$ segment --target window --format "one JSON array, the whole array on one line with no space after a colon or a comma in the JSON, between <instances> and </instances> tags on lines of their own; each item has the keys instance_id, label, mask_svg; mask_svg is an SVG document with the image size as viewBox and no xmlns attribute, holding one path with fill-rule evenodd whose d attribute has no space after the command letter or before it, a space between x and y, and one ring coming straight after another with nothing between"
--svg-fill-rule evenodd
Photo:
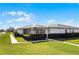
<instances>
[{"instance_id":1,"label":"window","mask_svg":"<svg viewBox=\"0 0 79 59\"><path fill-rule=\"evenodd\" d=\"M36 34L44 34L45 33L45 29L43 28L36 28Z\"/></svg>"}]
</instances>

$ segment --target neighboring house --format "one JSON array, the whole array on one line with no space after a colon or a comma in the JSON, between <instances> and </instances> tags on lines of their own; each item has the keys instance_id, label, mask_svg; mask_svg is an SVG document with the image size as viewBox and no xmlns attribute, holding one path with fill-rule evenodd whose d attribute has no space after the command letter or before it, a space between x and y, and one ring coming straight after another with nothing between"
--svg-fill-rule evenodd
<instances>
[{"instance_id":1,"label":"neighboring house","mask_svg":"<svg viewBox=\"0 0 79 59\"><path fill-rule=\"evenodd\" d=\"M58 34L65 33L63 34L68 33L79 33L79 28L71 26L58 24L44 25L38 25L34 24L32 25L31 25L23 27L17 29L17 33L22 34L48 34L46 33L51 34Z\"/></svg>"}]
</instances>

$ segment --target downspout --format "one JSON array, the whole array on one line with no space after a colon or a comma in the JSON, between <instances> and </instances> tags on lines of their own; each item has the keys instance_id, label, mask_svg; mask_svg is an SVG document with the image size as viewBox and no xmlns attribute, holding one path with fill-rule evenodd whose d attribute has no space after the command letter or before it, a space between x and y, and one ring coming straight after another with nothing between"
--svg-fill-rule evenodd
<instances>
[{"instance_id":1,"label":"downspout","mask_svg":"<svg viewBox=\"0 0 79 59\"><path fill-rule=\"evenodd\" d=\"M46 29L46 40L48 40L48 26Z\"/></svg>"}]
</instances>

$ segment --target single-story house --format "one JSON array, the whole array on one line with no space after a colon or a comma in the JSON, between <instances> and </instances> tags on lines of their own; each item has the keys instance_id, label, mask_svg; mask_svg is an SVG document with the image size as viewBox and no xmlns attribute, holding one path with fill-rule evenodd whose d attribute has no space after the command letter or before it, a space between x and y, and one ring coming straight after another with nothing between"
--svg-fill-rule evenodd
<instances>
[{"instance_id":1,"label":"single-story house","mask_svg":"<svg viewBox=\"0 0 79 59\"><path fill-rule=\"evenodd\" d=\"M17 32L20 34L48 34L46 33L51 34L55 34L58 33L56 34L65 33L79 33L79 28L71 26L58 24L44 25L40 25L32 24L34 25L25 26L17 29Z\"/></svg>"},{"instance_id":2,"label":"single-story house","mask_svg":"<svg viewBox=\"0 0 79 59\"><path fill-rule=\"evenodd\" d=\"M55 38L55 37L59 38L64 37L69 37L73 34L72 33L76 34L74 33L78 33L77 36L78 36L79 32L79 28L78 27L68 26L69 25L56 24L43 25L39 25L33 24L34 25L25 26L17 29L16 32L20 34L25 34L36 35L40 35L43 36L43 35L50 38ZM36 38L41 37L39 36Z\"/></svg>"}]
</instances>

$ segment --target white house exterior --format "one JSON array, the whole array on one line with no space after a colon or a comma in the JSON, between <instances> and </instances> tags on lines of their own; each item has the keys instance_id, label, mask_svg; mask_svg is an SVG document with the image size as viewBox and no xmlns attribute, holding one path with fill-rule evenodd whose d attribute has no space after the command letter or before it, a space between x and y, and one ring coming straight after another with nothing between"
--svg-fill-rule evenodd
<instances>
[{"instance_id":1,"label":"white house exterior","mask_svg":"<svg viewBox=\"0 0 79 59\"><path fill-rule=\"evenodd\" d=\"M74 29L74 33L79 33L79 29Z\"/></svg>"},{"instance_id":2,"label":"white house exterior","mask_svg":"<svg viewBox=\"0 0 79 59\"><path fill-rule=\"evenodd\" d=\"M22 34L45 34L45 27L42 25L34 25L36 24L28 26L27 26L20 28L17 29L17 33Z\"/></svg>"},{"instance_id":3,"label":"white house exterior","mask_svg":"<svg viewBox=\"0 0 79 59\"><path fill-rule=\"evenodd\" d=\"M65 33L65 29L59 29L55 28L57 29L51 28L50 27L50 31L49 34L60 33Z\"/></svg>"},{"instance_id":4,"label":"white house exterior","mask_svg":"<svg viewBox=\"0 0 79 59\"><path fill-rule=\"evenodd\" d=\"M23 34L23 30L21 29L16 31L20 34Z\"/></svg>"},{"instance_id":5,"label":"white house exterior","mask_svg":"<svg viewBox=\"0 0 79 59\"><path fill-rule=\"evenodd\" d=\"M36 24L28 26L27 26L20 28L17 29L17 32L20 34L48 34L46 33L51 34L59 34L64 33L62 34L69 33L79 33L79 28L66 25L57 24L45 25L34 25Z\"/></svg>"},{"instance_id":6,"label":"white house exterior","mask_svg":"<svg viewBox=\"0 0 79 59\"><path fill-rule=\"evenodd\" d=\"M48 33L51 34L61 34L64 33L62 34L69 33L74 33L72 32L77 33L79 33L79 28L74 27L66 25L56 24L52 24L50 25L46 25L44 26L48 28Z\"/></svg>"}]
</instances>

